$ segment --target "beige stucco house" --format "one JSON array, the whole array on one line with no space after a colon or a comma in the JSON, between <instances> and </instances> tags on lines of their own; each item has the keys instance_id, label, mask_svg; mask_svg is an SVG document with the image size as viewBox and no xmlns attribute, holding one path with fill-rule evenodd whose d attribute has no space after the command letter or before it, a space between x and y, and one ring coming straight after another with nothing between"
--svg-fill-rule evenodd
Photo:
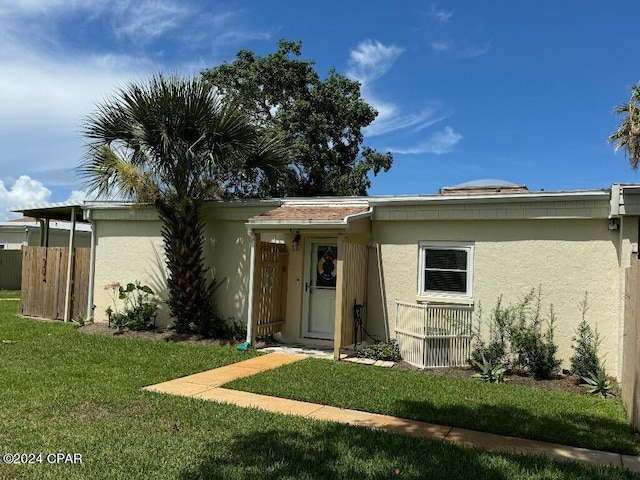
<instances>
[{"instance_id":1,"label":"beige stucco house","mask_svg":"<svg viewBox=\"0 0 640 480\"><path fill-rule=\"evenodd\" d=\"M446 188L433 195L332 198L298 198L210 202L205 208L206 232L205 256L213 277L223 283L213 298L219 314L249 324L249 338L274 333L283 342L334 347L335 352L363 338L398 339L407 355L431 344L443 362L454 362L456 342L469 334L469 326L480 310L489 312L500 295L507 304L516 301L532 288L542 287L543 307L553 304L557 318L555 339L566 368L571 354L571 339L581 318L578 303L587 291L590 304L587 320L597 327L602 337L601 351L609 371L621 378L624 322L625 271L633 255L637 255L640 208L640 185L615 185L602 190L533 192L520 185L485 183ZM106 321L105 309L113 302L105 285L139 280L166 298L166 271L159 220L154 210L112 202L88 202L81 205L85 220L93 225L89 312L94 304L95 321ZM171 321L165 305L161 305L157 324L169 325ZM36 214L25 207L24 214Z\"/></svg>"}]
</instances>

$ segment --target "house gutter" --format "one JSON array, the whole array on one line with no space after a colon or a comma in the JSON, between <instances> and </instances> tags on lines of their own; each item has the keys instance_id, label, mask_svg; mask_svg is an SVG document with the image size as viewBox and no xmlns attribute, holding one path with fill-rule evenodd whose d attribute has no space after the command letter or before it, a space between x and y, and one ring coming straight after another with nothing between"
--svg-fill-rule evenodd
<instances>
[{"instance_id":1,"label":"house gutter","mask_svg":"<svg viewBox=\"0 0 640 480\"><path fill-rule=\"evenodd\" d=\"M254 288L256 246L256 236L252 228L248 228L247 232L250 238L249 277L249 285L248 306L247 311L248 315L247 326L247 336L246 341L251 345L253 333L253 320L254 294L253 296Z\"/></svg>"},{"instance_id":2,"label":"house gutter","mask_svg":"<svg viewBox=\"0 0 640 480\"><path fill-rule=\"evenodd\" d=\"M86 317L94 321L94 292L95 274L96 242L96 225L92 217L92 213L91 209L86 209L83 213L84 219L90 223L92 227L91 229L90 252L89 278L88 289L88 299Z\"/></svg>"},{"instance_id":3,"label":"house gutter","mask_svg":"<svg viewBox=\"0 0 640 480\"><path fill-rule=\"evenodd\" d=\"M343 220L343 222L345 225L352 221L362 219L360 218L364 218L371 217L373 214L373 207L369 206L367 210L363 212L358 213L346 216Z\"/></svg>"}]
</instances>

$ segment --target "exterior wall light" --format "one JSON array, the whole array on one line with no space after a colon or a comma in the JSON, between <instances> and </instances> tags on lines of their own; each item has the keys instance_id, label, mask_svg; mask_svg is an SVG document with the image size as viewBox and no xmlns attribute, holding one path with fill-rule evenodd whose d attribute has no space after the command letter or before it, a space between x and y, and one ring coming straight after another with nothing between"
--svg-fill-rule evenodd
<instances>
[{"instance_id":1,"label":"exterior wall light","mask_svg":"<svg viewBox=\"0 0 640 480\"><path fill-rule=\"evenodd\" d=\"M299 232L296 232L296 234L293 240L292 239L291 247L292 251L298 251L300 242L301 236Z\"/></svg>"}]
</instances>

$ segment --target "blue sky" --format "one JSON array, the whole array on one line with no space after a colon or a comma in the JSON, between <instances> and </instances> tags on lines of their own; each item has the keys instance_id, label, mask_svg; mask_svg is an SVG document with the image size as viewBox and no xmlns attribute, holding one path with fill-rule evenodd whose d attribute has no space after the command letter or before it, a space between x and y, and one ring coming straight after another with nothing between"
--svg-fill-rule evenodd
<instances>
[{"instance_id":1,"label":"blue sky","mask_svg":"<svg viewBox=\"0 0 640 480\"><path fill-rule=\"evenodd\" d=\"M640 1L463 1L433 2L403 1L335 2L263 1L93 0L0 0L0 219L7 218L7 206L83 198L83 188L73 172L83 153L79 130L84 116L120 85L162 71L190 75L233 58L239 49L250 49L263 56L275 50L278 38L303 41L303 57L314 59L322 77L330 67L362 83L363 95L381 114L366 131L365 144L395 154L392 170L373 179L370 194L420 194L437 192L438 188L481 178L499 178L525 184L532 190L590 189L607 187L614 182L640 182L621 151L616 155L606 138L620 124L612 109L629 97L629 86L640 80L640 67L634 50Z\"/></svg>"}]
</instances>

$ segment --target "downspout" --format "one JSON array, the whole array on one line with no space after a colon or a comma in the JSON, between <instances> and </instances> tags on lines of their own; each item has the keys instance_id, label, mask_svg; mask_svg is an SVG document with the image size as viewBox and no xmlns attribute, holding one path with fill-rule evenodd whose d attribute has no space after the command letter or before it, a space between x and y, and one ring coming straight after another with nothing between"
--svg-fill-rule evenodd
<instances>
[{"instance_id":1,"label":"downspout","mask_svg":"<svg viewBox=\"0 0 640 480\"><path fill-rule=\"evenodd\" d=\"M247 232L250 238L249 277L249 287L248 306L247 310L248 314L247 327L247 335L246 342L250 345L252 341L253 329L253 321L254 285L255 263L256 237L253 229L249 228Z\"/></svg>"},{"instance_id":2,"label":"downspout","mask_svg":"<svg viewBox=\"0 0 640 480\"><path fill-rule=\"evenodd\" d=\"M76 216L76 208L72 206L71 215L71 221L69 239L69 247L67 271L66 292L65 298L64 321L68 323L71 319L71 301L73 282L74 250L75 238Z\"/></svg>"},{"instance_id":3,"label":"downspout","mask_svg":"<svg viewBox=\"0 0 640 480\"><path fill-rule=\"evenodd\" d=\"M94 321L94 297L95 269L96 247L96 226L91 217L91 209L84 210L84 219L91 224L90 256L88 294L88 300L86 317Z\"/></svg>"},{"instance_id":4,"label":"downspout","mask_svg":"<svg viewBox=\"0 0 640 480\"><path fill-rule=\"evenodd\" d=\"M379 243L375 240L374 245L376 250L376 254L379 280L380 294L382 306L383 322L385 330L385 341L389 341L390 339L388 314L386 298L386 293L384 287L384 281L381 252Z\"/></svg>"}]
</instances>

